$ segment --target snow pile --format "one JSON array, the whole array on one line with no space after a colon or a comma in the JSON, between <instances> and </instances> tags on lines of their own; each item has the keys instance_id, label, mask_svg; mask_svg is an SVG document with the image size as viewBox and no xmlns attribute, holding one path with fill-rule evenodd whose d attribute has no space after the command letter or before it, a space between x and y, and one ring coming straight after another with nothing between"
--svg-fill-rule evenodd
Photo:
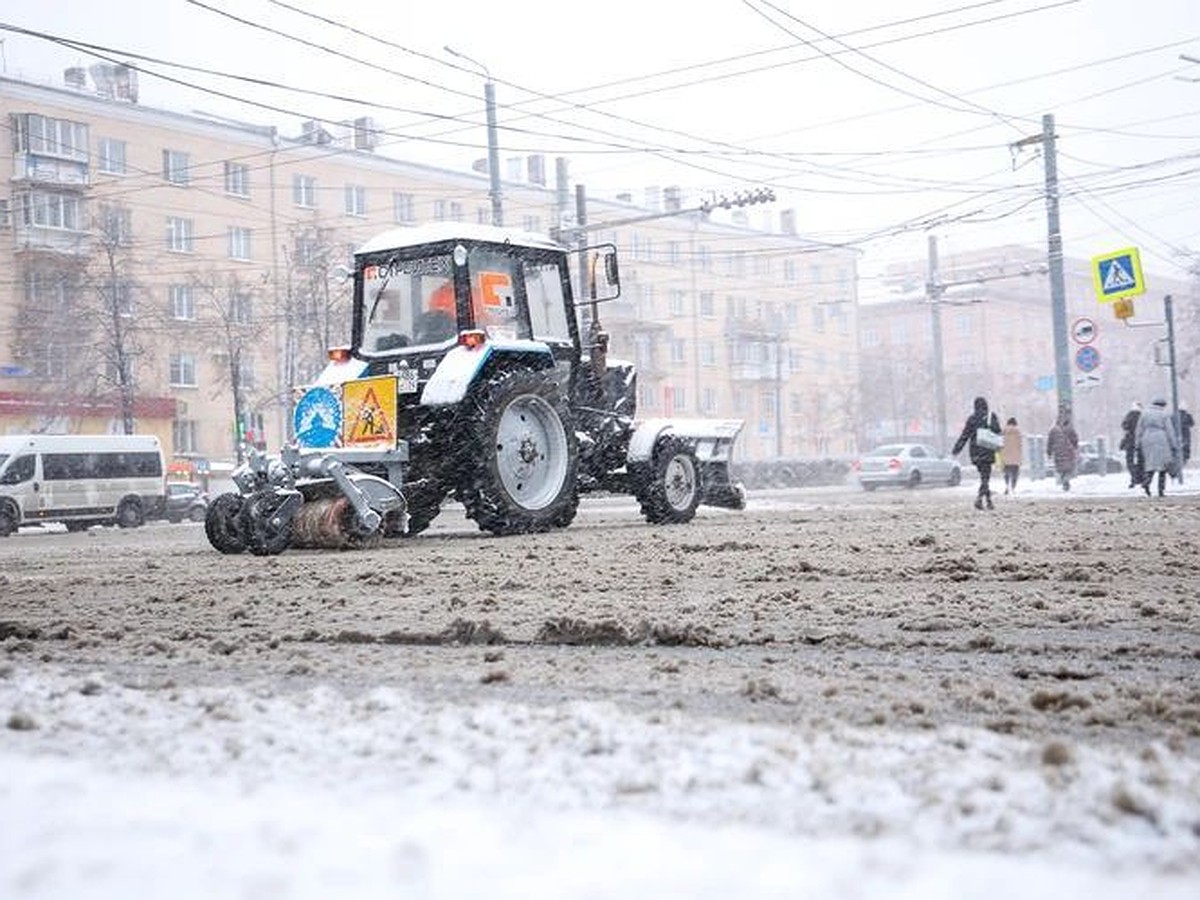
<instances>
[{"instance_id":1,"label":"snow pile","mask_svg":"<svg viewBox=\"0 0 1200 900\"><path fill-rule=\"evenodd\" d=\"M100 676L20 668L0 675L0 895L10 898L417 897L888 897L1193 897L1200 874L1200 762L1160 746L1136 755L1053 743L1042 747L991 732L963 729L919 733L843 728L822 732L707 721L667 712L654 717L628 715L606 704L437 706L389 688L349 697L327 688L137 689Z\"/></svg>"}]
</instances>

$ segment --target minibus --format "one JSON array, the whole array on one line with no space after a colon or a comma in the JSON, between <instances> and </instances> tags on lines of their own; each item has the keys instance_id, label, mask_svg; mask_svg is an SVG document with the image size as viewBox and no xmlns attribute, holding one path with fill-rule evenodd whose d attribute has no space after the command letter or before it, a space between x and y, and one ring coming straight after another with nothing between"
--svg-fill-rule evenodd
<instances>
[{"instance_id":1,"label":"minibus","mask_svg":"<svg viewBox=\"0 0 1200 900\"><path fill-rule=\"evenodd\" d=\"M63 523L69 531L81 531L95 524L115 524L123 528L140 527L146 519L160 514L165 502L165 466L159 439L151 435L62 435L30 434L0 436L0 537L7 536L23 525Z\"/></svg>"}]
</instances>

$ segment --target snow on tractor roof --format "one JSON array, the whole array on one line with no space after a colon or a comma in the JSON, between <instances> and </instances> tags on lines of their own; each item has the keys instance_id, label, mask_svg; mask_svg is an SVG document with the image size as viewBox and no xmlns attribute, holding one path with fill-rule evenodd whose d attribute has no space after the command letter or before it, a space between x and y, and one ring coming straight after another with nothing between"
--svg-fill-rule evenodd
<instances>
[{"instance_id":1,"label":"snow on tractor roof","mask_svg":"<svg viewBox=\"0 0 1200 900\"><path fill-rule=\"evenodd\" d=\"M392 229L381 233L369 239L357 249L356 255L361 255L402 248L453 240L482 241L533 248L563 250L562 246L542 235L496 226L456 222L439 222L417 226Z\"/></svg>"}]
</instances>

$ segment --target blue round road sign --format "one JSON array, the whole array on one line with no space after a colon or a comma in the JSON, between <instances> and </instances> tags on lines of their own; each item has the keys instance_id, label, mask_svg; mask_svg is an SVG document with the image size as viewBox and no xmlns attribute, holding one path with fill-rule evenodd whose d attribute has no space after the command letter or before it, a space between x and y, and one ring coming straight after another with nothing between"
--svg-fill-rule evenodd
<instances>
[{"instance_id":1,"label":"blue round road sign","mask_svg":"<svg viewBox=\"0 0 1200 900\"><path fill-rule=\"evenodd\" d=\"M1078 349L1075 356L1076 365L1082 371L1086 373L1090 373L1100 366L1100 355L1098 350L1094 347L1090 345L1085 345Z\"/></svg>"}]
</instances>

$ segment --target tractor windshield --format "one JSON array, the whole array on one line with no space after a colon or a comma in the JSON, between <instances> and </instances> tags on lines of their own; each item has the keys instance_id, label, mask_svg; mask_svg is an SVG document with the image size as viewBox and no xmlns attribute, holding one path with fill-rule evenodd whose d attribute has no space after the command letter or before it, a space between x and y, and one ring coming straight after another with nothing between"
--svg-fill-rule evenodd
<instances>
[{"instance_id":1,"label":"tractor windshield","mask_svg":"<svg viewBox=\"0 0 1200 900\"><path fill-rule=\"evenodd\" d=\"M387 352L411 346L435 345L454 339L457 332L456 326L452 260L449 254L409 259L394 259L364 266L362 286L362 349L367 352Z\"/></svg>"}]
</instances>

